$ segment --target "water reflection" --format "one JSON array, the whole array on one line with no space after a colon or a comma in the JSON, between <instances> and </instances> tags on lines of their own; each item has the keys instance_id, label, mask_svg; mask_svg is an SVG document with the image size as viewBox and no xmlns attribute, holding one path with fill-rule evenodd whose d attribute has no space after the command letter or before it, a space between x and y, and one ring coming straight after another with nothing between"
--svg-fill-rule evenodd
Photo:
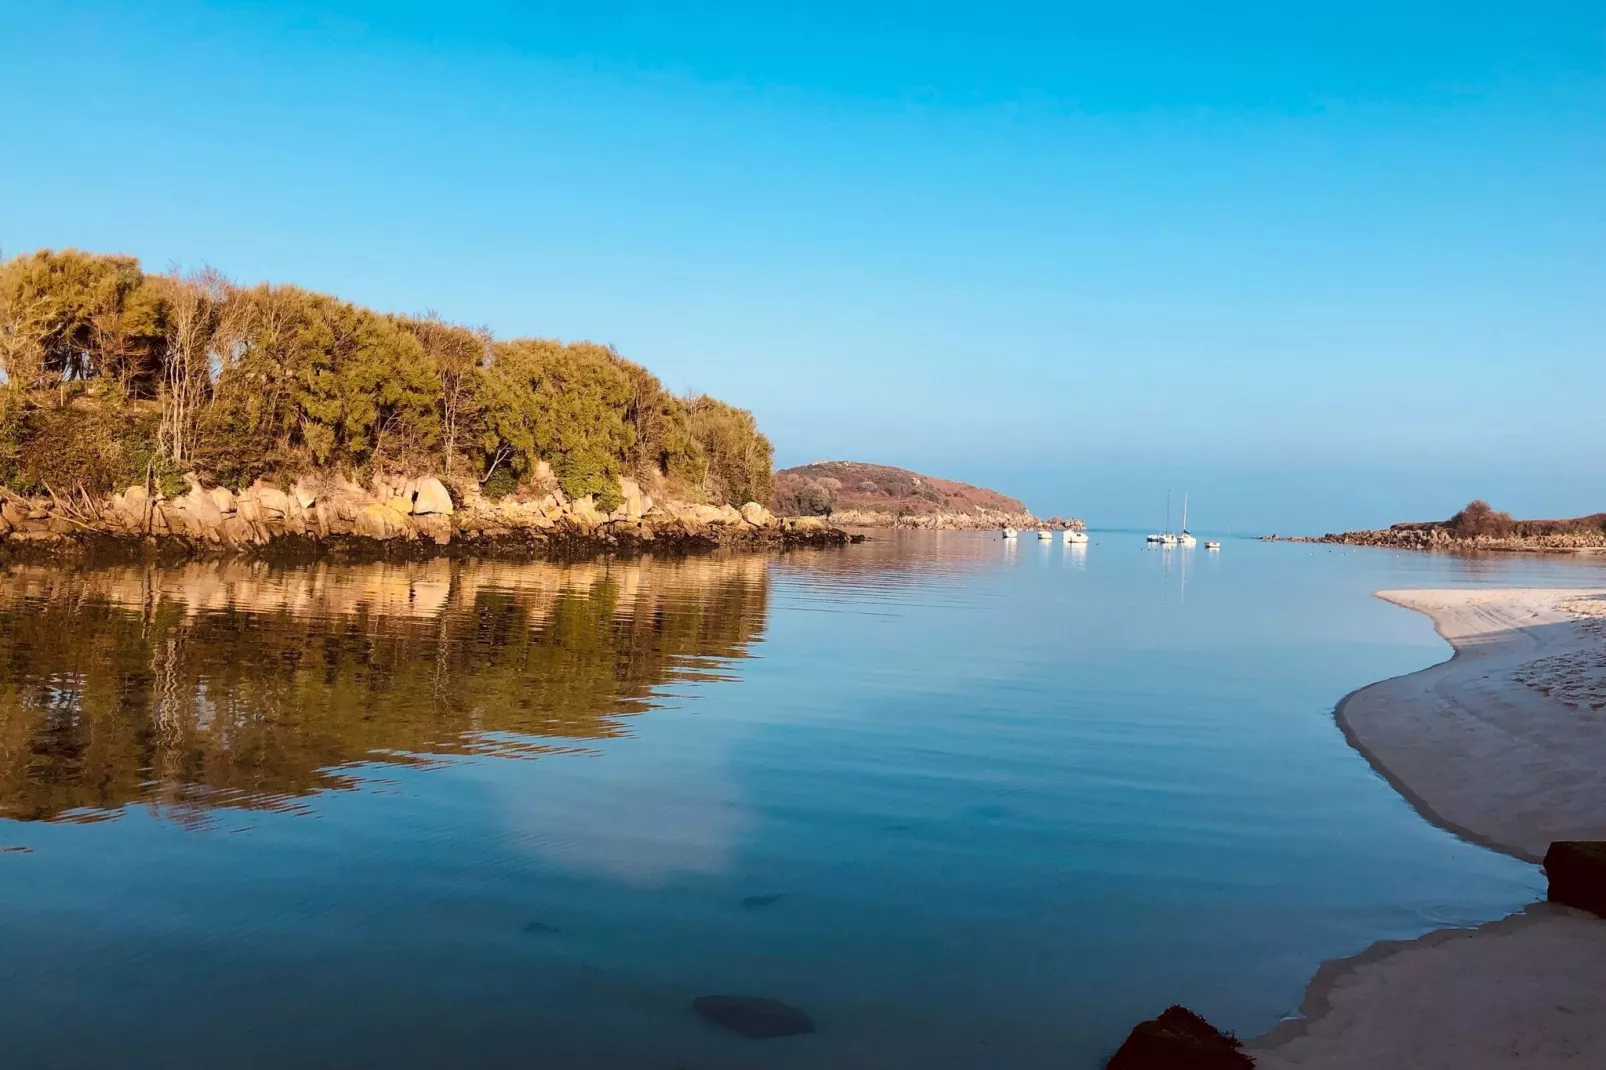
<instances>
[{"instance_id":1,"label":"water reflection","mask_svg":"<svg viewBox=\"0 0 1606 1070\"><path fill-rule=\"evenodd\" d=\"M176 569L125 567L80 572L22 567L5 572L0 610L0 817L96 820L134 803L147 803L182 821L202 821L215 805L292 810L311 794L353 785L352 766L368 762L417 763L441 755L487 752L534 755L623 734L629 717L651 708L662 686L677 680L719 678L763 633L769 594L763 557L707 557L681 561L579 564L439 561L402 565L318 565L290 568L247 563L199 563Z\"/></svg>"}]
</instances>

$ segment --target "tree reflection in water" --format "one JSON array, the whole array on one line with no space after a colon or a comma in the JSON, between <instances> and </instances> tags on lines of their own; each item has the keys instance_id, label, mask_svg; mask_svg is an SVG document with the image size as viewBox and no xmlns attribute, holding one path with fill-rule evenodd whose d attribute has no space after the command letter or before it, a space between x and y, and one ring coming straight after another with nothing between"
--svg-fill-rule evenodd
<instances>
[{"instance_id":1,"label":"tree reflection in water","mask_svg":"<svg viewBox=\"0 0 1606 1070\"><path fill-rule=\"evenodd\" d=\"M313 793L351 787L362 763L419 763L445 756L485 753L532 756L626 733L629 717L652 708L666 683L719 677L763 634L768 598L767 561L752 555L586 563L438 561L409 564L273 566L255 563L196 563L177 568L122 567L81 571L23 567L6 570L0 590L0 817L97 821L134 802L148 804L176 820L204 822L214 806L295 810Z\"/></svg>"}]
</instances>

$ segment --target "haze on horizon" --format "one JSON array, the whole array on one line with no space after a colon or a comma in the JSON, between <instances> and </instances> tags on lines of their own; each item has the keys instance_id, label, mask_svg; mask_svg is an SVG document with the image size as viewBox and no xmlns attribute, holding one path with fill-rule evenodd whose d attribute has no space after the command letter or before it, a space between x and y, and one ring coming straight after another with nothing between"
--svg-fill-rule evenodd
<instances>
[{"instance_id":1,"label":"haze on horizon","mask_svg":"<svg viewBox=\"0 0 1606 1070\"><path fill-rule=\"evenodd\" d=\"M1191 492L1196 530L1314 532L1447 515L1476 495L1520 515L1572 515L1606 509L1606 456L1598 442L1606 380L1606 15L1598 3L1350 5L1294 14L1283 5L1154 3L1139 13L1088 5L814 4L737 13L720 4L306 3L173 3L14 3L0 45L0 242L5 254L65 246L138 255L150 270L210 263L239 281L290 281L365 304L523 333L610 342L678 389L706 390L755 412L783 467L824 458L876 461L977 483L1101 526L1158 525L1168 489Z\"/></svg>"}]
</instances>

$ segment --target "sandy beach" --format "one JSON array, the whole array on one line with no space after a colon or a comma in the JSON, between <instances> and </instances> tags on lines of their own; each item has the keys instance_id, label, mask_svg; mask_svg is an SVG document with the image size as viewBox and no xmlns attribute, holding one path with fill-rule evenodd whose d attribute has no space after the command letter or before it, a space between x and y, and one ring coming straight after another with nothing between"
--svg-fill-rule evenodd
<instances>
[{"instance_id":1,"label":"sandy beach","mask_svg":"<svg viewBox=\"0 0 1606 1070\"><path fill-rule=\"evenodd\" d=\"M1552 839L1606 839L1606 590L1538 589L1386 590L1378 596L1428 615L1456 651L1450 661L1361 689L1340 704L1336 716L1351 743L1429 819L1477 842L1537 863ZM1412 941L1381 943L1350 959L1327 963L1310 985L1298 1018L1247 1044L1262 1068L1357 1068L1606 1067L1606 919L1543 902L1502 921L1469 930L1442 930Z\"/></svg>"},{"instance_id":2,"label":"sandy beach","mask_svg":"<svg viewBox=\"0 0 1606 1070\"><path fill-rule=\"evenodd\" d=\"M1453 659L1417 673L1384 681L1356 691L1338 708L1337 719L1352 744L1430 819L1476 842L1537 863L1553 839L1606 839L1606 590L1531 589L1385 590L1379 597L1429 616L1455 651Z\"/></svg>"}]
</instances>

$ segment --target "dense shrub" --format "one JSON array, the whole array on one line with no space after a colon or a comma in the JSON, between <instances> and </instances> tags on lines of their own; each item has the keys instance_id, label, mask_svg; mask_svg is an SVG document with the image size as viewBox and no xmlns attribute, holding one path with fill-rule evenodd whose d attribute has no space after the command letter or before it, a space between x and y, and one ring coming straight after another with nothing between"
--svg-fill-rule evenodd
<instances>
[{"instance_id":1,"label":"dense shrub","mask_svg":"<svg viewBox=\"0 0 1606 1070\"><path fill-rule=\"evenodd\" d=\"M1504 537L1512 534L1514 522L1509 513L1494 510L1488 503L1480 499L1473 501L1452 517L1447 526L1458 536L1469 537L1485 536Z\"/></svg>"},{"instance_id":2,"label":"dense shrub","mask_svg":"<svg viewBox=\"0 0 1606 1070\"><path fill-rule=\"evenodd\" d=\"M715 501L769 501L772 480L773 450L767 438L759 432L753 414L704 395L687 399L686 405L691 432L704 451L701 485L706 496Z\"/></svg>"},{"instance_id":3,"label":"dense shrub","mask_svg":"<svg viewBox=\"0 0 1606 1070\"><path fill-rule=\"evenodd\" d=\"M750 414L708 397L675 398L653 374L602 345L533 339L495 341L489 333L425 317L387 315L293 286L234 287L215 272L147 277L134 259L68 251L33 253L0 265L0 482L23 488L59 483L99 492L152 473L166 481L191 468L231 486L323 467L364 474L436 470L458 485L477 479L488 492L515 489L546 460L566 493L616 504L622 474L715 502L767 499L772 451Z\"/></svg>"}]
</instances>

